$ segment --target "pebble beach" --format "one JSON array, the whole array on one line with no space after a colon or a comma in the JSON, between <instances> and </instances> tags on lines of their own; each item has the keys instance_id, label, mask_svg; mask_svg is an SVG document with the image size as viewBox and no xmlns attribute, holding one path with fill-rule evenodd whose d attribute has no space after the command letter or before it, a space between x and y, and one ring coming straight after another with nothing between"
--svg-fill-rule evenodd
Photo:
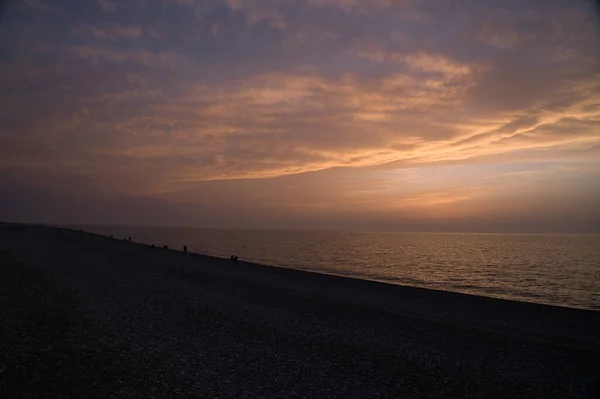
<instances>
[{"instance_id":1,"label":"pebble beach","mask_svg":"<svg viewBox=\"0 0 600 399\"><path fill-rule=\"evenodd\" d=\"M151 398L522 398L594 398L600 391L600 312L534 304L387 284L262 265L183 252L183 248L164 249L160 243L150 246L80 231L39 226L0 224L0 396L16 398Z\"/></svg>"}]
</instances>

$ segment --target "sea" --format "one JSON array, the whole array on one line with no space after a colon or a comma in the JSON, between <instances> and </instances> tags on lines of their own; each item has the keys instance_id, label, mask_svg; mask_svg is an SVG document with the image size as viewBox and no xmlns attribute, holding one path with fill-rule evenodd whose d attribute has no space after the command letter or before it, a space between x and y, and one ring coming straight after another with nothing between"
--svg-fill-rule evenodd
<instances>
[{"instance_id":1,"label":"sea","mask_svg":"<svg viewBox=\"0 0 600 399\"><path fill-rule=\"evenodd\" d=\"M207 229L203 228L173 227L73 226L87 231L120 238L132 236L132 241L178 249L187 244L188 251L227 258L235 254L239 259L274 266L424 288L472 294L491 297L600 311L600 235L584 235L424 233L321 231Z\"/></svg>"}]
</instances>

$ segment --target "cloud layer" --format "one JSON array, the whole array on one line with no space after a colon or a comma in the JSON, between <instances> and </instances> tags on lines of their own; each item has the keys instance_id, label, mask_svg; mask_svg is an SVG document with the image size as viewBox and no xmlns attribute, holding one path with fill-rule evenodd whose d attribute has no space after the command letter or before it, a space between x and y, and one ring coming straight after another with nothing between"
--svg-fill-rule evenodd
<instances>
[{"instance_id":1,"label":"cloud layer","mask_svg":"<svg viewBox=\"0 0 600 399\"><path fill-rule=\"evenodd\" d=\"M80 2L31 0L8 2L0 27L0 179L26 195L49 190L58 198L77 195L109 201L134 197L160 208L168 204L182 210L215 187L234 187L244 183L249 198L255 190L269 194L256 203L238 199L220 211L224 214L236 209L270 215L301 209L304 217L349 208L331 220L368 219L387 212L401 217L433 215L455 220L495 212L499 217L517 217L532 201L518 194L520 178L540 189L531 195L558 199L559 187L549 191L542 187L567 183L560 177L569 169L572 181L589 182L569 189L584 206L574 219L598 218L597 189L591 182L597 177L600 142L600 33L592 2L552 1L455 1L451 2L334 0L148 0ZM419 177L440 169L455 171L454 187L447 187L444 181L430 179L425 187L413 180L402 180L404 191L386 190L408 171ZM294 201L279 197L303 173L311 182L301 193L291 190ZM508 179L491 189L489 183L499 167ZM339 180L339 169L353 182L329 191ZM552 212L570 213L568 204L558 201ZM466 178L470 170L482 170L475 182ZM226 189L211 194L221 200L228 195ZM489 210L489 202L506 204ZM539 210L539 219L554 217ZM132 222L149 221L141 216Z\"/></svg>"}]
</instances>

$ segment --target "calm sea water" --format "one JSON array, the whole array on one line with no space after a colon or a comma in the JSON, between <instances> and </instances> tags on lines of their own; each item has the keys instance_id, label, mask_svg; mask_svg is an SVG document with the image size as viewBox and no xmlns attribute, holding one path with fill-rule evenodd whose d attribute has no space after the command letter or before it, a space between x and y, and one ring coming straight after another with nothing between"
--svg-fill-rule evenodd
<instances>
[{"instance_id":1,"label":"calm sea water","mask_svg":"<svg viewBox=\"0 0 600 399\"><path fill-rule=\"evenodd\" d=\"M493 234L442 234L372 233L316 231L241 230L106 226L85 226L84 230L118 237L131 236L133 241L179 248L185 243L192 252L228 257L234 253L242 259L270 265L420 287L571 307L600 310L600 235L525 235Z\"/></svg>"}]
</instances>

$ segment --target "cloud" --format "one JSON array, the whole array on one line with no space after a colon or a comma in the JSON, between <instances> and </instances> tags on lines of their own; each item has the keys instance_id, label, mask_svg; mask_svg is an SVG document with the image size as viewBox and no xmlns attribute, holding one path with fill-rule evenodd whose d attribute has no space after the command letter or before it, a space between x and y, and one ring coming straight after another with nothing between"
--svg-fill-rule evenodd
<instances>
[{"instance_id":1,"label":"cloud","mask_svg":"<svg viewBox=\"0 0 600 399\"><path fill-rule=\"evenodd\" d=\"M348 12L358 10L364 11L373 8L387 8L393 5L406 5L411 3L410 1L378 0L309 0L309 4L314 7L338 7Z\"/></svg>"},{"instance_id":2,"label":"cloud","mask_svg":"<svg viewBox=\"0 0 600 399\"><path fill-rule=\"evenodd\" d=\"M476 32L476 38L485 43L503 50L514 48L521 43L522 39L516 31L507 28L501 25L483 25L478 28Z\"/></svg>"},{"instance_id":3,"label":"cloud","mask_svg":"<svg viewBox=\"0 0 600 399\"><path fill-rule=\"evenodd\" d=\"M141 166L150 167L152 179L139 178L142 191L174 190L181 184L210 180L272 177L321 170L336 167L363 167L403 163L404 167L444 162L470 162L474 159L540 149L566 150L570 148L589 148L598 143L597 109L588 96L576 97L563 107L545 111L543 107L524 111L481 114L476 118L462 110L470 101L470 89L478 81L466 77L464 87L447 84L452 74L433 75L426 78L415 76L409 71L372 78L349 74L329 78L308 72L262 74L226 82L185 84L172 93L159 89L151 75L133 75L134 88L141 82L146 89L121 90L83 97L79 101L82 111L69 116L55 115L56 120L73 121L74 126L45 121L40 123L54 126L57 133L41 135L47 140L59 137L58 132L85 130L106 140L88 140L90 146L80 142L78 150L87 155L76 161L85 163L107 158L124 165L131 164L143 174ZM133 62L151 68L176 68L182 61L175 56L82 47L71 49L78 56L93 61L93 65L106 61L120 63ZM29 126L40 134L44 130ZM555 152L548 152L549 157L557 156ZM127 83L121 79L118 88Z\"/></svg>"},{"instance_id":4,"label":"cloud","mask_svg":"<svg viewBox=\"0 0 600 399\"><path fill-rule=\"evenodd\" d=\"M41 10L50 11L54 10L54 8L50 6L43 1L39 0L25 0L25 4L26 3L31 7L36 8Z\"/></svg>"},{"instance_id":5,"label":"cloud","mask_svg":"<svg viewBox=\"0 0 600 399\"><path fill-rule=\"evenodd\" d=\"M320 212L333 207L370 209L381 207L395 212L439 206L441 214L465 212L477 201L486 201L481 192L494 193L493 187L471 189L459 181L452 187L444 186L447 176L419 187L418 179L408 179L401 171L459 167L464 177L468 168L558 161L592 165L600 147L600 81L596 29L585 17L585 5L554 2L507 3L501 7L488 2L444 3L346 0L282 1L238 1L153 0L124 2L98 1L104 13L75 4L65 8L60 24L34 6L17 9L2 41L0 68L0 104L5 112L0 118L0 170L42 185L57 180L57 190L67 190L70 183L86 194L156 196L195 196L194 187L248 184L249 190L261 187L299 212ZM266 181L293 182L305 192L319 185L314 198L289 188L299 198L313 198L304 205ZM393 185L412 186L413 190L394 192ZM357 189L349 176L355 176L363 186ZM327 190L325 186L338 187L339 195ZM301 184L302 176L311 176L309 184ZM315 175L327 180L320 187ZM259 207L260 198L246 206ZM348 183L335 183L344 176Z\"/></svg>"},{"instance_id":6,"label":"cloud","mask_svg":"<svg viewBox=\"0 0 600 399\"><path fill-rule=\"evenodd\" d=\"M386 51L382 49L372 48L359 49L356 56L368 59L375 62L390 62L404 65L407 69L420 72L428 72L440 74L450 78L464 78L477 70L481 70L485 66L474 63L470 65L468 64L459 62L441 54L429 53L422 51L406 53Z\"/></svg>"},{"instance_id":7,"label":"cloud","mask_svg":"<svg viewBox=\"0 0 600 399\"><path fill-rule=\"evenodd\" d=\"M122 39L136 39L140 37L143 31L141 26L133 25L127 26L113 26L109 28L93 27L88 27L80 26L73 29L73 33L78 34L86 33L98 39L107 39L115 41Z\"/></svg>"},{"instance_id":8,"label":"cloud","mask_svg":"<svg viewBox=\"0 0 600 399\"><path fill-rule=\"evenodd\" d=\"M240 10L244 12L246 21L250 26L260 22L264 22L273 27L282 30L287 28L287 23L283 15L279 10L277 1L238 0L237 0L225 0L224 3L234 10Z\"/></svg>"},{"instance_id":9,"label":"cloud","mask_svg":"<svg viewBox=\"0 0 600 399\"><path fill-rule=\"evenodd\" d=\"M109 13L113 12L115 11L117 7L117 3L115 1L109 0L98 0L98 3L104 12Z\"/></svg>"},{"instance_id":10,"label":"cloud","mask_svg":"<svg viewBox=\"0 0 600 399\"><path fill-rule=\"evenodd\" d=\"M277 74L261 75L224 85L198 84L182 89L176 97L166 97L162 91L146 91L142 97L134 92L122 92L87 100L85 105L94 109L94 102L127 109L125 116L111 122L111 114L104 114L107 119L103 127L91 120L90 132L96 130L105 137L118 137L118 146L107 146L95 141L94 146L83 150L94 159L110 159L139 168L142 164L152 176L143 190L156 191L173 190L181 184L212 180L271 177L321 170L340 166L363 167L403 162L405 166L454 161L469 163L471 159L508 154L515 151L546 149L588 148L598 143L598 124L591 119L598 116L592 112L569 117L525 116L517 114L512 118L484 120L481 125L469 125L470 119L443 121L445 113L460 105L461 93L426 80L417 80L408 75L392 75L370 80L349 74L332 80L308 74Z\"/></svg>"},{"instance_id":11,"label":"cloud","mask_svg":"<svg viewBox=\"0 0 600 399\"><path fill-rule=\"evenodd\" d=\"M167 68L175 68L185 62L187 56L168 51L166 52L155 53L144 50L136 50L132 51L116 49L107 47L96 47L86 45L82 46L71 46L68 50L79 57L95 63L106 61L113 63L135 62L146 67Z\"/></svg>"}]
</instances>

